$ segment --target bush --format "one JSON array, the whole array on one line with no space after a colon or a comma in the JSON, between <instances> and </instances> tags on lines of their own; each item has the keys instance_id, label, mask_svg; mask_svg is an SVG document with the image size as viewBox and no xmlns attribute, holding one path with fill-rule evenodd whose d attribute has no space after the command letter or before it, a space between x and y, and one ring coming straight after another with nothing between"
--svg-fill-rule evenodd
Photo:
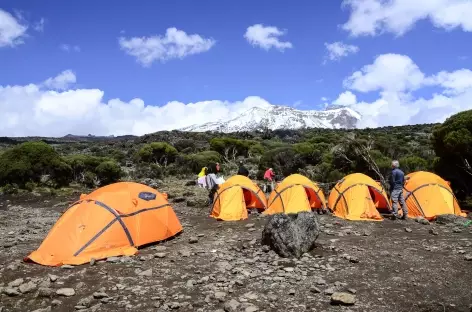
<instances>
[{"instance_id":1,"label":"bush","mask_svg":"<svg viewBox=\"0 0 472 312\"><path fill-rule=\"evenodd\" d=\"M33 182L28 182L25 184L25 188L24 186L25 190L26 190L31 192L32 191L36 188L36 184Z\"/></svg>"},{"instance_id":2,"label":"bush","mask_svg":"<svg viewBox=\"0 0 472 312\"><path fill-rule=\"evenodd\" d=\"M123 174L123 173L120 167L116 162L112 161L106 161L98 165L96 169L96 174L101 186L107 185L113 183L114 183L120 180Z\"/></svg>"},{"instance_id":3,"label":"bush","mask_svg":"<svg viewBox=\"0 0 472 312\"><path fill-rule=\"evenodd\" d=\"M137 155L139 160L143 162L150 163L160 164L161 165L166 166L174 161L178 153L176 149L171 145L167 143L163 142L153 142L145 145L139 150Z\"/></svg>"},{"instance_id":4,"label":"bush","mask_svg":"<svg viewBox=\"0 0 472 312\"><path fill-rule=\"evenodd\" d=\"M199 153L187 155L179 155L173 168L173 172L177 173L186 174L198 174L202 168L207 166L212 163L221 162L221 157L218 152L212 151L205 151Z\"/></svg>"},{"instance_id":5,"label":"bush","mask_svg":"<svg viewBox=\"0 0 472 312\"><path fill-rule=\"evenodd\" d=\"M84 174L83 179L83 181L82 181L84 185L90 188L92 188L96 187L96 183L95 182L97 179L97 177L95 173L88 171L87 170Z\"/></svg>"},{"instance_id":6,"label":"bush","mask_svg":"<svg viewBox=\"0 0 472 312\"><path fill-rule=\"evenodd\" d=\"M5 185L4 185L2 189L3 189L3 193L10 195L18 194L19 190L19 189L18 185L14 184L7 184Z\"/></svg>"},{"instance_id":7,"label":"bush","mask_svg":"<svg viewBox=\"0 0 472 312\"><path fill-rule=\"evenodd\" d=\"M26 142L10 148L0 155L0 185L11 184L16 184L23 187L29 182L39 183L42 175L51 175L55 182L59 184L67 184L70 179L68 168L63 159L51 146L43 142L40 141L36 142Z\"/></svg>"}]
</instances>

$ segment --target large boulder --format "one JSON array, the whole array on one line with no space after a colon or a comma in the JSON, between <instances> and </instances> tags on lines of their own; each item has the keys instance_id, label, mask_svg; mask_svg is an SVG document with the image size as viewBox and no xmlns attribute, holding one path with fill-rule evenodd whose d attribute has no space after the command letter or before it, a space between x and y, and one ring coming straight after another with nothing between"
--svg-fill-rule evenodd
<instances>
[{"instance_id":1,"label":"large boulder","mask_svg":"<svg viewBox=\"0 0 472 312\"><path fill-rule=\"evenodd\" d=\"M311 250L315 247L315 242L319 235L320 230L316 214L309 212L301 212L296 214L276 214L269 216L268 220L264 228L262 235L262 244L267 245L282 257L294 257L299 258L305 253Z\"/></svg>"}]
</instances>

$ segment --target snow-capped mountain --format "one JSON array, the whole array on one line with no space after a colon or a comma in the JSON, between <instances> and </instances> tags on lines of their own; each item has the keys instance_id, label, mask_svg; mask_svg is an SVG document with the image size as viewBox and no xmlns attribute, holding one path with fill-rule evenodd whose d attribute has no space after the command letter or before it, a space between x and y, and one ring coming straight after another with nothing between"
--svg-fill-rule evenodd
<instances>
[{"instance_id":1,"label":"snow-capped mountain","mask_svg":"<svg viewBox=\"0 0 472 312\"><path fill-rule=\"evenodd\" d=\"M244 112L235 118L228 120L220 120L199 125L193 125L179 130L195 132L214 131L227 133L241 131L251 131L267 129L273 130L280 129L324 128L338 129L340 128L351 129L356 128L357 122L361 119L361 115L355 111L347 107L339 106L331 106L322 111L314 110L298 110L292 107L272 105L266 105L258 107L254 107Z\"/></svg>"}]
</instances>

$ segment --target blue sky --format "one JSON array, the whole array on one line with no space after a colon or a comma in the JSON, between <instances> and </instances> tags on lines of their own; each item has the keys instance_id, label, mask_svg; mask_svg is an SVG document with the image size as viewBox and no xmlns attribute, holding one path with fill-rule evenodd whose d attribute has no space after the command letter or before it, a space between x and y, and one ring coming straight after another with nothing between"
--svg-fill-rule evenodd
<instances>
[{"instance_id":1,"label":"blue sky","mask_svg":"<svg viewBox=\"0 0 472 312\"><path fill-rule=\"evenodd\" d=\"M365 8L378 0L348 0L342 9L342 1L330 0L307 1L270 1L264 0L218 1L214 0L162 1L143 0L136 4L115 0L112 6L106 1L52 1L2 0L0 9L12 15L18 22L29 26L21 44L0 47L0 86L38 84L50 77L54 77L65 70L72 70L76 79L70 89L97 89L104 92L100 104L116 98L126 103L138 97L147 105L162 106L171 101L190 103L212 100L233 102L242 101L249 96L257 96L273 104L294 105L301 109L321 109L324 103L323 96L334 102L346 89L342 81L383 55L400 55L408 57L426 77L445 71L449 73L472 67L472 55L471 24L460 13L470 9L472 5L465 0L439 0L437 8L419 3L428 17L415 16L415 11L403 13L389 20L381 17L383 13L399 11L402 1L393 1L391 7L385 5L375 13L356 17L356 6ZM119 38L165 36L167 29L173 27L190 35L196 34L215 43L206 51L161 62L157 60L145 67L136 58L120 48ZM276 48L264 49L249 43L244 36L249 26L258 24L276 27L285 33L277 38L293 46L282 51ZM445 87L438 82L402 90L392 90L403 95L431 100L435 92L440 92ZM351 88L356 96L356 105L363 101L371 104L380 98L391 99L388 86L381 85L364 92ZM327 59L328 51L325 44L336 42L354 46L359 50L336 60ZM376 20L383 25L368 33L369 27L366 16ZM453 18L439 15L445 10L451 10ZM353 21L349 31L340 27L349 21ZM383 71L395 66L393 61L388 61ZM459 11L453 2L465 4ZM404 71L404 79L408 79L409 72ZM69 51L63 50L64 45L69 45ZM5 128L5 133L15 132ZM42 19L42 27L37 27ZM389 94L381 95L382 90Z\"/></svg>"}]
</instances>

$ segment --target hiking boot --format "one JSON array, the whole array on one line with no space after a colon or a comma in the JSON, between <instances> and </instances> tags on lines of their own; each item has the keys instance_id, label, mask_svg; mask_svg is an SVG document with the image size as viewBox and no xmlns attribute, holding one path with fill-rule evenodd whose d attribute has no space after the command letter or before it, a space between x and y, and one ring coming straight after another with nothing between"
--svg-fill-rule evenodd
<instances>
[{"instance_id":1,"label":"hiking boot","mask_svg":"<svg viewBox=\"0 0 472 312\"><path fill-rule=\"evenodd\" d=\"M407 218L407 214L403 214L401 218L401 220L406 220Z\"/></svg>"}]
</instances>

